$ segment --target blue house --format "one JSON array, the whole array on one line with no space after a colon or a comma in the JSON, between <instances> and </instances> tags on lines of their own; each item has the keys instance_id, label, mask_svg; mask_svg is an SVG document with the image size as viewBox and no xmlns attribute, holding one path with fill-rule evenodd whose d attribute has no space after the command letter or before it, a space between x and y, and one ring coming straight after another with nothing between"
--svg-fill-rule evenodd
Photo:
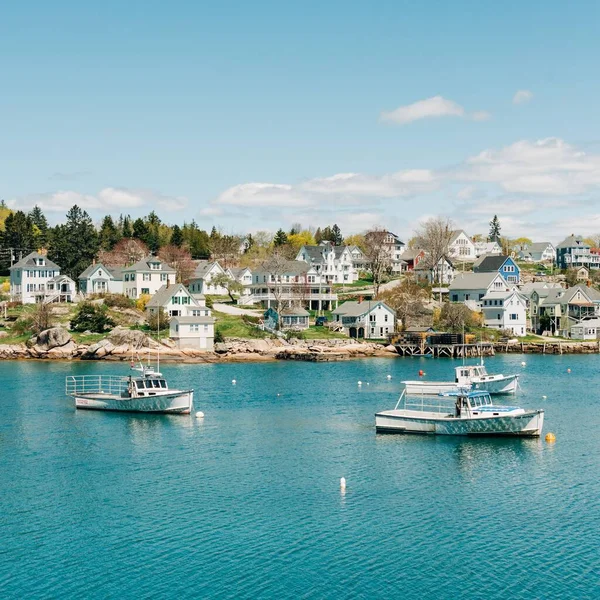
<instances>
[{"instance_id":1,"label":"blue house","mask_svg":"<svg viewBox=\"0 0 600 600\"><path fill-rule=\"evenodd\" d=\"M516 263L511 257L499 255L484 255L474 263L473 272L478 273L491 273L498 272L508 283L517 284L520 282L520 269Z\"/></svg>"}]
</instances>

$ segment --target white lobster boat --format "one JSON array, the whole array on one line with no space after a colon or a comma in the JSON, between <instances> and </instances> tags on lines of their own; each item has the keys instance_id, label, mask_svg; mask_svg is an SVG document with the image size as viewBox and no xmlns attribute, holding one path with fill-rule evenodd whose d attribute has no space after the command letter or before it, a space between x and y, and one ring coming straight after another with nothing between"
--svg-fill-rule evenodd
<instances>
[{"instance_id":1,"label":"white lobster boat","mask_svg":"<svg viewBox=\"0 0 600 600\"><path fill-rule=\"evenodd\" d=\"M161 373L152 368L141 365L132 369L140 374L125 376L91 375L71 376L66 377L66 394L74 398L76 408L81 409L152 413L171 413L190 414L193 404L193 390L186 391L170 389Z\"/></svg>"},{"instance_id":2,"label":"white lobster boat","mask_svg":"<svg viewBox=\"0 0 600 600\"><path fill-rule=\"evenodd\" d=\"M505 375L501 374L489 375L483 362L478 365L464 365L455 368L455 382L446 382L419 380L413 381L403 381L407 394L417 394L434 395L462 388L486 391L491 395L502 394L515 394L518 388L518 375Z\"/></svg>"},{"instance_id":3,"label":"white lobster boat","mask_svg":"<svg viewBox=\"0 0 600 600\"><path fill-rule=\"evenodd\" d=\"M514 406L495 405L488 391L457 390L450 392L445 392L436 397L422 395L415 398L410 398L405 388L394 409L376 413L376 431L382 433L413 433L472 436L513 436L536 437L541 435L544 417L544 411L540 409L528 410Z\"/></svg>"}]
</instances>

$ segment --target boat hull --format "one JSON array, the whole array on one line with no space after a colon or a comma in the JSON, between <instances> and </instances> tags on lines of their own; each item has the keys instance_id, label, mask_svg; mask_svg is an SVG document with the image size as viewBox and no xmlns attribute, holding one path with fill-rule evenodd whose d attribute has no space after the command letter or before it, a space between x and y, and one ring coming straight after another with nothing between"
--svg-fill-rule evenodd
<instances>
[{"instance_id":1,"label":"boat hull","mask_svg":"<svg viewBox=\"0 0 600 600\"><path fill-rule=\"evenodd\" d=\"M515 394L518 387L518 375L511 375L509 376L491 376L482 380L474 379L470 384L466 385L459 384L455 382L413 381L405 381L406 393L410 395L436 395L443 393L457 390L459 388L486 391L492 395Z\"/></svg>"},{"instance_id":2,"label":"boat hull","mask_svg":"<svg viewBox=\"0 0 600 600\"><path fill-rule=\"evenodd\" d=\"M171 393L133 398L120 398L104 394L86 394L74 395L76 409L128 412L190 414L193 404L193 391L179 391Z\"/></svg>"},{"instance_id":3,"label":"boat hull","mask_svg":"<svg viewBox=\"0 0 600 600\"><path fill-rule=\"evenodd\" d=\"M472 417L466 418L454 417L450 415L441 415L437 417L421 417L408 414L412 411L393 410L376 413L376 431L380 433L415 433L439 435L480 436L508 436L537 437L541 435L543 426L544 410L527 411L514 415L484 416L476 418Z\"/></svg>"}]
</instances>

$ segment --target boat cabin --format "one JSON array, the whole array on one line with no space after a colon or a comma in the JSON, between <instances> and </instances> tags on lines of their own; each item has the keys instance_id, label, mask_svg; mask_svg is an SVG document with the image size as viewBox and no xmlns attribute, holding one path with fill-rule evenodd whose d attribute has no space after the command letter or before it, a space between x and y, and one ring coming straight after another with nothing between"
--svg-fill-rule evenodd
<instances>
[{"instance_id":1,"label":"boat cabin","mask_svg":"<svg viewBox=\"0 0 600 600\"><path fill-rule=\"evenodd\" d=\"M129 391L132 396L149 396L156 395L157 392L166 391L168 387L165 379L158 377L146 377L142 378L131 379L131 386Z\"/></svg>"},{"instance_id":2,"label":"boat cabin","mask_svg":"<svg viewBox=\"0 0 600 600\"><path fill-rule=\"evenodd\" d=\"M484 365L463 365L463 366L455 368L455 383L468 386L472 383L473 379L484 379L489 376Z\"/></svg>"}]
</instances>

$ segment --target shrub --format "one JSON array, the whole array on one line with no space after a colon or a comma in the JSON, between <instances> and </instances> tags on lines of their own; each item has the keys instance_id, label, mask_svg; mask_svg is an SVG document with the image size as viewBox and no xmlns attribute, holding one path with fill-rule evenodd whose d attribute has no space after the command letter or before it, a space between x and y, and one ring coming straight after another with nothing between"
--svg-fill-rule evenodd
<instances>
[{"instance_id":1,"label":"shrub","mask_svg":"<svg viewBox=\"0 0 600 600\"><path fill-rule=\"evenodd\" d=\"M220 329L218 327L216 328L215 329L214 338L214 342L217 343L221 343L225 341L225 339Z\"/></svg>"},{"instance_id":2,"label":"shrub","mask_svg":"<svg viewBox=\"0 0 600 600\"><path fill-rule=\"evenodd\" d=\"M135 306L135 302L133 300L122 294L106 294L104 297L104 302L108 307L125 308L132 308Z\"/></svg>"},{"instance_id":3,"label":"shrub","mask_svg":"<svg viewBox=\"0 0 600 600\"><path fill-rule=\"evenodd\" d=\"M102 333L107 329L109 329L115 325L114 321L108 316L106 306L102 305L97 306L88 302L85 302L80 304L74 317L71 321L71 329L78 332L89 331L96 333Z\"/></svg>"},{"instance_id":4,"label":"shrub","mask_svg":"<svg viewBox=\"0 0 600 600\"><path fill-rule=\"evenodd\" d=\"M155 332L159 330L163 330L169 327L169 316L167 315L162 307L160 307L158 312L155 312L148 315L147 320L148 325L151 331Z\"/></svg>"},{"instance_id":5,"label":"shrub","mask_svg":"<svg viewBox=\"0 0 600 600\"><path fill-rule=\"evenodd\" d=\"M288 341L293 340L291 339L303 340L305 339L305 335L303 331L297 330L287 330L285 333L285 340Z\"/></svg>"},{"instance_id":6,"label":"shrub","mask_svg":"<svg viewBox=\"0 0 600 600\"><path fill-rule=\"evenodd\" d=\"M12 334L16 336L20 336L27 333L31 334L33 330L33 318L30 316L23 316L16 320L12 325L10 329Z\"/></svg>"},{"instance_id":7,"label":"shrub","mask_svg":"<svg viewBox=\"0 0 600 600\"><path fill-rule=\"evenodd\" d=\"M250 325L257 325L261 322L261 318L257 316L251 315L242 315L242 321L247 324Z\"/></svg>"},{"instance_id":8,"label":"shrub","mask_svg":"<svg viewBox=\"0 0 600 600\"><path fill-rule=\"evenodd\" d=\"M212 309L213 307L213 300L211 296L205 296L205 303L206 307Z\"/></svg>"},{"instance_id":9,"label":"shrub","mask_svg":"<svg viewBox=\"0 0 600 600\"><path fill-rule=\"evenodd\" d=\"M140 311L144 312L146 308L147 304L151 298L151 296L147 294L143 294L139 296L139 297L136 301L136 306Z\"/></svg>"}]
</instances>

